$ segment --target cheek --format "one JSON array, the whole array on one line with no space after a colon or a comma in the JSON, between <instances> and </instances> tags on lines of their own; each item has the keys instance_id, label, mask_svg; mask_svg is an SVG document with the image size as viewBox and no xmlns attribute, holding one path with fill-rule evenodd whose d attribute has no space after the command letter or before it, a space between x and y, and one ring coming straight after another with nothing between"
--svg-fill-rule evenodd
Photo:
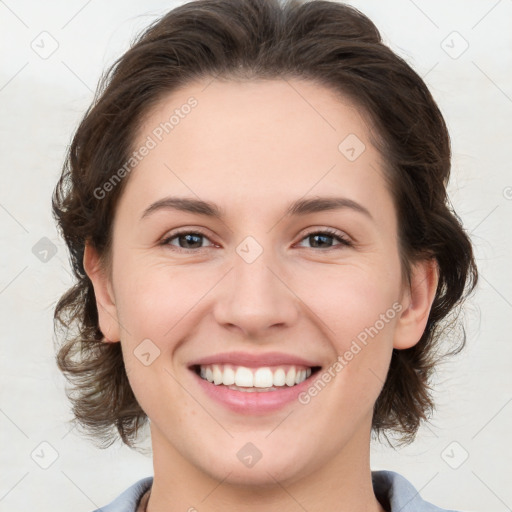
<instances>
[{"instance_id":1,"label":"cheek","mask_svg":"<svg viewBox=\"0 0 512 512\"><path fill-rule=\"evenodd\" d=\"M211 273L200 273L191 267L179 267L175 268L161 263L147 265L139 264L135 261L130 265L125 265L123 276L120 276L119 285L116 289L117 308L119 318L131 338L139 338L144 337L157 341L170 338L170 330L190 313L209 289L214 285L215 280Z\"/></svg>"},{"instance_id":2,"label":"cheek","mask_svg":"<svg viewBox=\"0 0 512 512\"><path fill-rule=\"evenodd\" d=\"M199 299L205 292L199 281L191 277L191 272L157 264L146 264L135 258L131 261L125 260L120 264L116 289L116 301L118 317L122 327L121 341L123 346L123 356L128 377L135 396L145 411L152 411L153 416L157 410L162 409L161 398L155 390L165 390L167 400L171 403L184 402L184 397L180 387L174 385L175 370L172 357L180 340L188 335L191 329L190 320L193 316L192 312Z\"/></svg>"},{"instance_id":3,"label":"cheek","mask_svg":"<svg viewBox=\"0 0 512 512\"><path fill-rule=\"evenodd\" d=\"M319 315L325 328L325 335L330 341L337 355L337 361L332 361L326 380L330 378L338 392L337 399L350 411L365 410L364 403L369 409L376 399L385 380L392 352L395 328L402 307L399 301L401 280L398 256L395 261L390 259L381 265L355 265L330 269L329 274L327 292L322 294L317 292L311 295L312 307Z\"/></svg>"},{"instance_id":4,"label":"cheek","mask_svg":"<svg viewBox=\"0 0 512 512\"><path fill-rule=\"evenodd\" d=\"M392 330L397 313L400 288L400 277L398 265L389 265L386 272L382 267L367 265L348 265L344 266L335 266L325 269L323 279L320 274L311 274L303 283L303 289L306 303L318 316L322 320L321 324L325 327L325 333L328 338L336 340L336 348L340 351L346 350L353 339L359 338L364 341L365 334L370 328L374 337L381 334L384 338ZM305 294L308 287L313 293ZM319 283L325 283L322 288Z\"/></svg>"}]
</instances>

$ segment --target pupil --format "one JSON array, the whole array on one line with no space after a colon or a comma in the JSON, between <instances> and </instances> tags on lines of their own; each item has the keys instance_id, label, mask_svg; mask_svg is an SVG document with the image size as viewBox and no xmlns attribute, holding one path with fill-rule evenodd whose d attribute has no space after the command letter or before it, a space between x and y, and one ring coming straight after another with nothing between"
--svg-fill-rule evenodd
<instances>
[{"instance_id":1,"label":"pupil","mask_svg":"<svg viewBox=\"0 0 512 512\"><path fill-rule=\"evenodd\" d=\"M200 239L202 235L192 234L185 234L187 235L183 235L179 238L184 239L187 241L184 243L188 244L190 243L194 244L194 241L190 242L190 240L194 238L199 239L199 245L201 245L201 243ZM189 248L191 247L186 247Z\"/></svg>"},{"instance_id":2,"label":"pupil","mask_svg":"<svg viewBox=\"0 0 512 512\"><path fill-rule=\"evenodd\" d=\"M317 235L313 235L310 237L316 240L321 239L325 242L325 239L330 239L331 237L330 235L316 234ZM328 246L331 246L332 244L327 243Z\"/></svg>"}]
</instances>

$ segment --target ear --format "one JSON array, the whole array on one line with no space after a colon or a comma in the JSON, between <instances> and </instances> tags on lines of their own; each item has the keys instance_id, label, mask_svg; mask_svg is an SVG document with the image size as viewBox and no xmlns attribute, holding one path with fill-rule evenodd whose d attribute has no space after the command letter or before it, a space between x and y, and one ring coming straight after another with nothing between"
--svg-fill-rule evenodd
<instances>
[{"instance_id":1,"label":"ear","mask_svg":"<svg viewBox=\"0 0 512 512\"><path fill-rule=\"evenodd\" d=\"M104 342L116 342L120 341L119 325L112 285L106 271L102 267L97 251L88 241L85 246L83 261L84 268L93 285L98 313L99 327L105 338Z\"/></svg>"},{"instance_id":2,"label":"ear","mask_svg":"<svg viewBox=\"0 0 512 512\"><path fill-rule=\"evenodd\" d=\"M423 260L414 265L412 269L410 286L406 283L407 288L403 296L402 304L403 308L400 316L397 322L394 340L393 347L397 349L405 349L414 346L421 338L426 326L433 301L435 297L439 276L437 262L434 258L427 260Z\"/></svg>"}]
</instances>

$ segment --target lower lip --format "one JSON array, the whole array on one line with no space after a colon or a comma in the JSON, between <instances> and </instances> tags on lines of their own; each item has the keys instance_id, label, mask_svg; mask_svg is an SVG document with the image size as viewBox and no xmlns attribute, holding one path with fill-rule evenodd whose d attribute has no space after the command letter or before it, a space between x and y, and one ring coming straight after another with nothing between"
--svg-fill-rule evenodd
<instances>
[{"instance_id":1,"label":"lower lip","mask_svg":"<svg viewBox=\"0 0 512 512\"><path fill-rule=\"evenodd\" d=\"M274 391L256 392L244 392L231 389L227 386L221 385L216 385L200 377L195 371L191 370L201 387L209 396L229 409L235 412L247 414L260 414L275 411L295 401L298 401L298 395L309 387L319 372L314 373L304 381L299 384L290 387L286 385Z\"/></svg>"}]
</instances>

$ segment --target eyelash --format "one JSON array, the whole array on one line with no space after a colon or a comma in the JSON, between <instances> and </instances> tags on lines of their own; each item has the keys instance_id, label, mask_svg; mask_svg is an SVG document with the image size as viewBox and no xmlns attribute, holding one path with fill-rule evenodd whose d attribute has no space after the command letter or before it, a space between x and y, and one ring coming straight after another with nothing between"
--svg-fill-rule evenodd
<instances>
[{"instance_id":1,"label":"eyelash","mask_svg":"<svg viewBox=\"0 0 512 512\"><path fill-rule=\"evenodd\" d=\"M317 249L324 252L338 248L345 247L353 247L353 242L334 229L326 228L322 230L313 231L306 233L300 241L301 242L307 238L316 235L327 235L335 239L339 242L339 245L326 248L327 249L320 249L312 247L311 249ZM193 249L188 249L175 246L170 244L170 241L181 236L190 234L191 235L198 235L208 239L207 235L199 230L195 231L183 230L174 233L162 240L161 245L173 247L171 250L175 250L179 252L198 252L209 247L204 247Z\"/></svg>"}]
</instances>

